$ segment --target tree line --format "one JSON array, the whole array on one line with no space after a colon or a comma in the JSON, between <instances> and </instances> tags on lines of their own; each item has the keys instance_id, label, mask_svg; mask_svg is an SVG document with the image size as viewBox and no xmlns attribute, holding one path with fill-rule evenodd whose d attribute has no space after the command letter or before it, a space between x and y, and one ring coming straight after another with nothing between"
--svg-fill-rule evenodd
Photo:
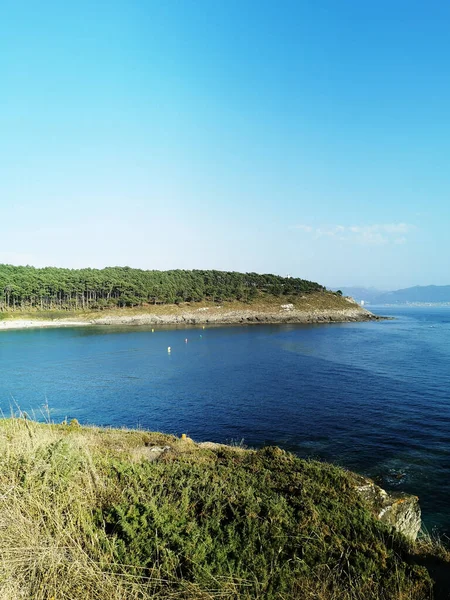
<instances>
[{"instance_id":1,"label":"tree line","mask_svg":"<svg viewBox=\"0 0 450 600\"><path fill-rule=\"evenodd\" d=\"M154 304L169 304L187 302L199 302L203 300L218 302L235 300L250 301L259 295L283 296L303 294L318 291L325 291L324 287L316 283L298 278L284 277L268 274L229 272L213 270L172 270L164 271L135 269L128 267L112 267L101 269L70 269L49 267L41 268L0 264L0 311L22 310L30 308L71 310L96 309Z\"/></svg>"}]
</instances>

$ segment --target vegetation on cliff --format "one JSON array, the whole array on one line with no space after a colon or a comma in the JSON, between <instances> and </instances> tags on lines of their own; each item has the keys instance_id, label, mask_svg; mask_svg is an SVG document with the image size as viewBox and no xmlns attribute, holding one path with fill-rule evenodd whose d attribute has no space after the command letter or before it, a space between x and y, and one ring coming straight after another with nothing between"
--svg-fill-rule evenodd
<instances>
[{"instance_id":1,"label":"vegetation on cliff","mask_svg":"<svg viewBox=\"0 0 450 600\"><path fill-rule=\"evenodd\" d=\"M274 447L254 452L225 447L200 447L188 440L140 431L105 430L79 427L77 423L66 425L39 424L21 418L0 421L0 489L2 541L0 548L0 596L6 599L29 598L47 600L52 598L109 600L155 598L204 599L288 599L301 598L357 600L373 598L407 600L432 598L432 583L428 573L412 553L413 545L374 518L353 487L350 474L334 466L299 459Z\"/></svg>"},{"instance_id":2,"label":"vegetation on cliff","mask_svg":"<svg viewBox=\"0 0 450 600\"><path fill-rule=\"evenodd\" d=\"M212 270L175 270L165 271L143 270L126 267L117 267L101 269L90 269L36 268L29 266L16 266L0 264L0 311L26 310L32 308L43 310L63 309L74 310L101 309L111 307L129 307L147 304L174 304L184 302L199 302L205 300L216 302L235 300L242 301L250 301L259 295L278 296L296 295L324 290L323 286L307 280L266 274L228 272Z\"/></svg>"}]
</instances>

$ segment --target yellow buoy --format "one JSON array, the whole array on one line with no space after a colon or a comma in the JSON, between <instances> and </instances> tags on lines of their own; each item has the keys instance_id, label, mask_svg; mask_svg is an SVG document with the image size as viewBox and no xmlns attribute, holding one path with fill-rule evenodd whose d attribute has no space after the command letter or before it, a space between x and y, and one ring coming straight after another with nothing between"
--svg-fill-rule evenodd
<instances>
[{"instance_id":1,"label":"yellow buoy","mask_svg":"<svg viewBox=\"0 0 450 600\"><path fill-rule=\"evenodd\" d=\"M153 334L154 330L153 327L151 331L152 331Z\"/></svg>"},{"instance_id":2,"label":"yellow buoy","mask_svg":"<svg viewBox=\"0 0 450 600\"><path fill-rule=\"evenodd\" d=\"M171 351L171 347L169 345L168 349L168 353L172 352Z\"/></svg>"}]
</instances>

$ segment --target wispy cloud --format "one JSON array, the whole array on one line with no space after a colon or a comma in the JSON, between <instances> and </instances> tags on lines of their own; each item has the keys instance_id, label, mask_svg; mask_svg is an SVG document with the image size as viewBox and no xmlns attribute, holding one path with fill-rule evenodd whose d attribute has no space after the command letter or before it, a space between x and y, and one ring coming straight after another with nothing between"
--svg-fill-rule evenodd
<instances>
[{"instance_id":1,"label":"wispy cloud","mask_svg":"<svg viewBox=\"0 0 450 600\"><path fill-rule=\"evenodd\" d=\"M398 223L394 223L342 226L344 225L330 225L315 227L304 224L295 225L292 228L311 235L316 239L321 238L331 238L342 241L356 243L364 245L384 245L392 243L397 244L403 244L407 242L407 235L417 228L413 225L402 222Z\"/></svg>"}]
</instances>

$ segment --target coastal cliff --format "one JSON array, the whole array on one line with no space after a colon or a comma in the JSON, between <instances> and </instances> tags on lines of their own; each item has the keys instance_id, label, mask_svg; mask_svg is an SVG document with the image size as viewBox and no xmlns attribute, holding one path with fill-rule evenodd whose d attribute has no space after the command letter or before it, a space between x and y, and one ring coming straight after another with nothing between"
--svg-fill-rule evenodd
<instances>
[{"instance_id":1,"label":"coastal cliff","mask_svg":"<svg viewBox=\"0 0 450 600\"><path fill-rule=\"evenodd\" d=\"M166 599L285 600L312 598L323 600L355 600L370 599L397 600L432 600L434 584L425 563L431 559L443 570L450 566L447 552L428 549L425 557L420 545L404 535L416 531L412 519L406 531L394 508L389 521L384 520L388 506L395 506L386 493L359 476L329 464L299 459L276 447L251 450L211 443L196 444L188 438L141 431L81 427L76 421L59 425L37 423L23 419L0 420L0 489L2 541L0 552L0 596L4 598L122 600Z\"/></svg>"},{"instance_id":2,"label":"coastal cliff","mask_svg":"<svg viewBox=\"0 0 450 600\"><path fill-rule=\"evenodd\" d=\"M415 541L421 528L421 511L418 497L413 495L396 492L389 493L377 485L372 480L353 474L352 475L355 481L355 489L367 505L374 516L383 523L391 527L411 540Z\"/></svg>"}]
</instances>

